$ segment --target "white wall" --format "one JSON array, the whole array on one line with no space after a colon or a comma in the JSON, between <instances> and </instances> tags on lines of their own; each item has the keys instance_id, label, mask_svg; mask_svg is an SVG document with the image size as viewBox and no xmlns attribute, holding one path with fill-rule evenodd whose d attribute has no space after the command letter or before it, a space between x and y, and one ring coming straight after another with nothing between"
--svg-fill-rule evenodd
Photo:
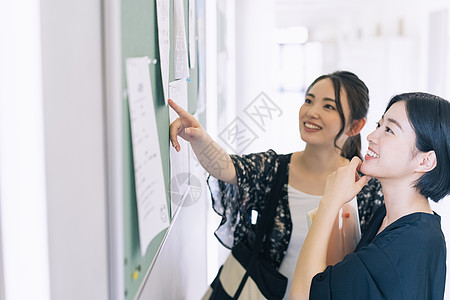
<instances>
[{"instance_id":1,"label":"white wall","mask_svg":"<svg viewBox=\"0 0 450 300\"><path fill-rule=\"evenodd\" d=\"M263 137L270 128L269 126L259 127L252 120L244 111L263 91L269 99L276 101L275 94L276 90L275 79L274 77L276 64L274 60L274 55L276 51L276 46L273 35L275 23L274 6L275 2L272 0L240 0L235 2L235 51L235 76L233 84L236 86L235 97L231 96L229 100L235 99L236 110L235 113L254 133L258 137L248 146L243 149L237 146L235 149L229 149L232 154L235 150L239 153L248 153L260 151L265 151L266 144ZM221 123L222 131L231 123ZM234 119L229 118L229 122ZM268 111L262 111L263 114ZM273 128L276 126L272 123Z\"/></svg>"},{"instance_id":2,"label":"white wall","mask_svg":"<svg viewBox=\"0 0 450 300\"><path fill-rule=\"evenodd\" d=\"M0 269L0 299L49 299L50 294L48 261L46 195L45 184L43 107L41 66L40 13L39 1L1 1L0 6L0 39L2 44L0 49L0 208L1 248Z\"/></svg>"},{"instance_id":3,"label":"white wall","mask_svg":"<svg viewBox=\"0 0 450 300\"><path fill-rule=\"evenodd\" d=\"M102 57L102 1L83 0L76 2L41 0L43 86L47 193L51 295L52 299L108 299L108 251L106 169L105 127Z\"/></svg>"},{"instance_id":4,"label":"white wall","mask_svg":"<svg viewBox=\"0 0 450 300\"><path fill-rule=\"evenodd\" d=\"M6 299L109 299L108 272L105 123L103 85L102 41L102 1L79 1L75 3L47 0L1 2L1 35L2 45L0 54L1 86L1 124L0 149L2 169L1 179L2 243Z\"/></svg>"}]
</instances>

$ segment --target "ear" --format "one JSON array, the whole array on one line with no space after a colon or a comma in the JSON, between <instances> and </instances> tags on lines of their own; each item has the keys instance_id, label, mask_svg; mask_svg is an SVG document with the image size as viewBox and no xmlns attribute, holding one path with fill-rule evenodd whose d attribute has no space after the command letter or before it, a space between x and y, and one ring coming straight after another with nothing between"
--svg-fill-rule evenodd
<instances>
[{"instance_id":1,"label":"ear","mask_svg":"<svg viewBox=\"0 0 450 300\"><path fill-rule=\"evenodd\" d=\"M360 133L360 132L365 125L366 123L366 118L361 118L363 119L355 120L353 121L350 127L346 134L350 137L350 136L354 136Z\"/></svg>"},{"instance_id":2,"label":"ear","mask_svg":"<svg viewBox=\"0 0 450 300\"><path fill-rule=\"evenodd\" d=\"M437 160L436 155L434 151L431 151L427 152L423 152L418 154L419 162L419 167L418 165L417 171L422 173L426 173L434 169L437 165Z\"/></svg>"}]
</instances>

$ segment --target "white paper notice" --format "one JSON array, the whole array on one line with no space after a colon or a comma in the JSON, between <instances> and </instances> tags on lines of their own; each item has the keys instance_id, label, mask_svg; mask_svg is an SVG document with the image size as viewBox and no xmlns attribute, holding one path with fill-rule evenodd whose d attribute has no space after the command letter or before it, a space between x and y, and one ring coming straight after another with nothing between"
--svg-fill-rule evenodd
<instances>
[{"instance_id":1,"label":"white paper notice","mask_svg":"<svg viewBox=\"0 0 450 300\"><path fill-rule=\"evenodd\" d=\"M189 143L180 137L177 138L181 148L180 152L176 152L175 148L170 147L171 177L171 197L172 209L171 211L173 217L176 211L183 201L182 201L188 191L190 175L189 172ZM187 83L185 78L168 83L169 85L169 97L180 106L187 111L188 107L187 88ZM170 109L170 122L173 122L178 116L174 110Z\"/></svg>"},{"instance_id":2,"label":"white paper notice","mask_svg":"<svg viewBox=\"0 0 450 300\"><path fill-rule=\"evenodd\" d=\"M195 68L196 64L196 39L197 41L196 32L196 0L189 0L189 54L190 68Z\"/></svg>"},{"instance_id":3,"label":"white paper notice","mask_svg":"<svg viewBox=\"0 0 450 300\"><path fill-rule=\"evenodd\" d=\"M179 79L189 77L188 54L187 49L186 34L185 30L184 9L184 0L174 0L174 34L175 42L174 61L174 75L175 79Z\"/></svg>"},{"instance_id":4,"label":"white paper notice","mask_svg":"<svg viewBox=\"0 0 450 300\"><path fill-rule=\"evenodd\" d=\"M166 105L168 104L167 100L168 100L169 71L169 63L170 43L169 20L170 22L169 8L170 4L169 0L157 0L157 10L158 32L159 45L160 57L160 61L162 80L164 96L165 101Z\"/></svg>"},{"instance_id":5,"label":"white paper notice","mask_svg":"<svg viewBox=\"0 0 450 300\"><path fill-rule=\"evenodd\" d=\"M137 201L139 232L141 251L143 257L151 241L155 236L165 228L169 226L169 219L160 150L150 79L148 57L126 58L126 75L129 105L130 114L132 143L135 177L135 184Z\"/></svg>"},{"instance_id":6,"label":"white paper notice","mask_svg":"<svg viewBox=\"0 0 450 300\"><path fill-rule=\"evenodd\" d=\"M169 98L174 101L177 105L181 106L184 110L188 111L188 97L187 82L186 77L182 79L173 81L169 83ZM169 118L170 116L170 122L173 122L178 116L174 110L170 108Z\"/></svg>"}]
</instances>

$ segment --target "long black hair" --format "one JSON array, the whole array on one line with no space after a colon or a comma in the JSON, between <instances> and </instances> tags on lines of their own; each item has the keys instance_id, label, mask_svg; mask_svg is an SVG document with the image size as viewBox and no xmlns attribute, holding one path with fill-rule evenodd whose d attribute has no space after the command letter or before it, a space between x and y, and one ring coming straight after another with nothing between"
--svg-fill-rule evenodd
<instances>
[{"instance_id":1,"label":"long black hair","mask_svg":"<svg viewBox=\"0 0 450 300\"><path fill-rule=\"evenodd\" d=\"M369 105L369 91L364 82L353 73L348 71L337 71L330 74L323 75L318 78L307 88L306 95L316 83L324 79L329 79L332 81L335 93L335 99L337 110L341 119L341 126L340 130L335 138L334 143L335 147L341 150L341 156L351 160L355 155L362 159L361 150L361 138L360 134L355 135L348 138L341 149L337 144L337 141L344 131L346 122L341 103L341 91L342 87L346 91L350 112L350 117L349 124L355 120L363 119L367 116Z\"/></svg>"},{"instance_id":2,"label":"long black hair","mask_svg":"<svg viewBox=\"0 0 450 300\"><path fill-rule=\"evenodd\" d=\"M430 199L436 202L450 194L450 102L437 96L425 93L416 92L400 94L395 96L390 100L385 112L396 102L405 101L407 116L416 136L415 145L418 151L425 152L434 151L437 159L437 166L432 170L423 175L414 183L414 187L418 189L421 194Z\"/></svg>"}]
</instances>

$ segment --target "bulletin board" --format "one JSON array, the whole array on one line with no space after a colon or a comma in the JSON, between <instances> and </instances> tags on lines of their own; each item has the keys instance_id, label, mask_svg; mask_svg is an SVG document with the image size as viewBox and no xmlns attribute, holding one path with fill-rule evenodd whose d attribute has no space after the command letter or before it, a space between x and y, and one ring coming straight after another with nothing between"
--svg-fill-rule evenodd
<instances>
[{"instance_id":1,"label":"bulletin board","mask_svg":"<svg viewBox=\"0 0 450 300\"><path fill-rule=\"evenodd\" d=\"M122 85L124 93L122 126L123 132L123 186L124 272L125 299L134 299L138 297L139 291L151 269L160 251L164 251L163 244L171 225L156 236L151 242L144 257L141 255L135 185L131 132L128 104L125 68L125 59L133 57L142 57L146 56L152 59L156 59L156 63L150 63L149 67L161 156L164 176L165 187L167 194L167 203L170 211L170 183L169 130L169 107L165 104L160 64L158 38L157 13L156 0L135 0L131 1L121 0L121 33L122 67ZM198 62L189 69L190 75L188 81L188 105L190 113L194 113L197 104L198 88ZM170 4L170 33L171 37L170 62L174 59L173 15L174 0L167 0ZM188 17L189 0L182 0L184 4L186 35L189 42ZM174 80L174 69L171 62L169 73L169 81Z\"/></svg>"}]
</instances>

